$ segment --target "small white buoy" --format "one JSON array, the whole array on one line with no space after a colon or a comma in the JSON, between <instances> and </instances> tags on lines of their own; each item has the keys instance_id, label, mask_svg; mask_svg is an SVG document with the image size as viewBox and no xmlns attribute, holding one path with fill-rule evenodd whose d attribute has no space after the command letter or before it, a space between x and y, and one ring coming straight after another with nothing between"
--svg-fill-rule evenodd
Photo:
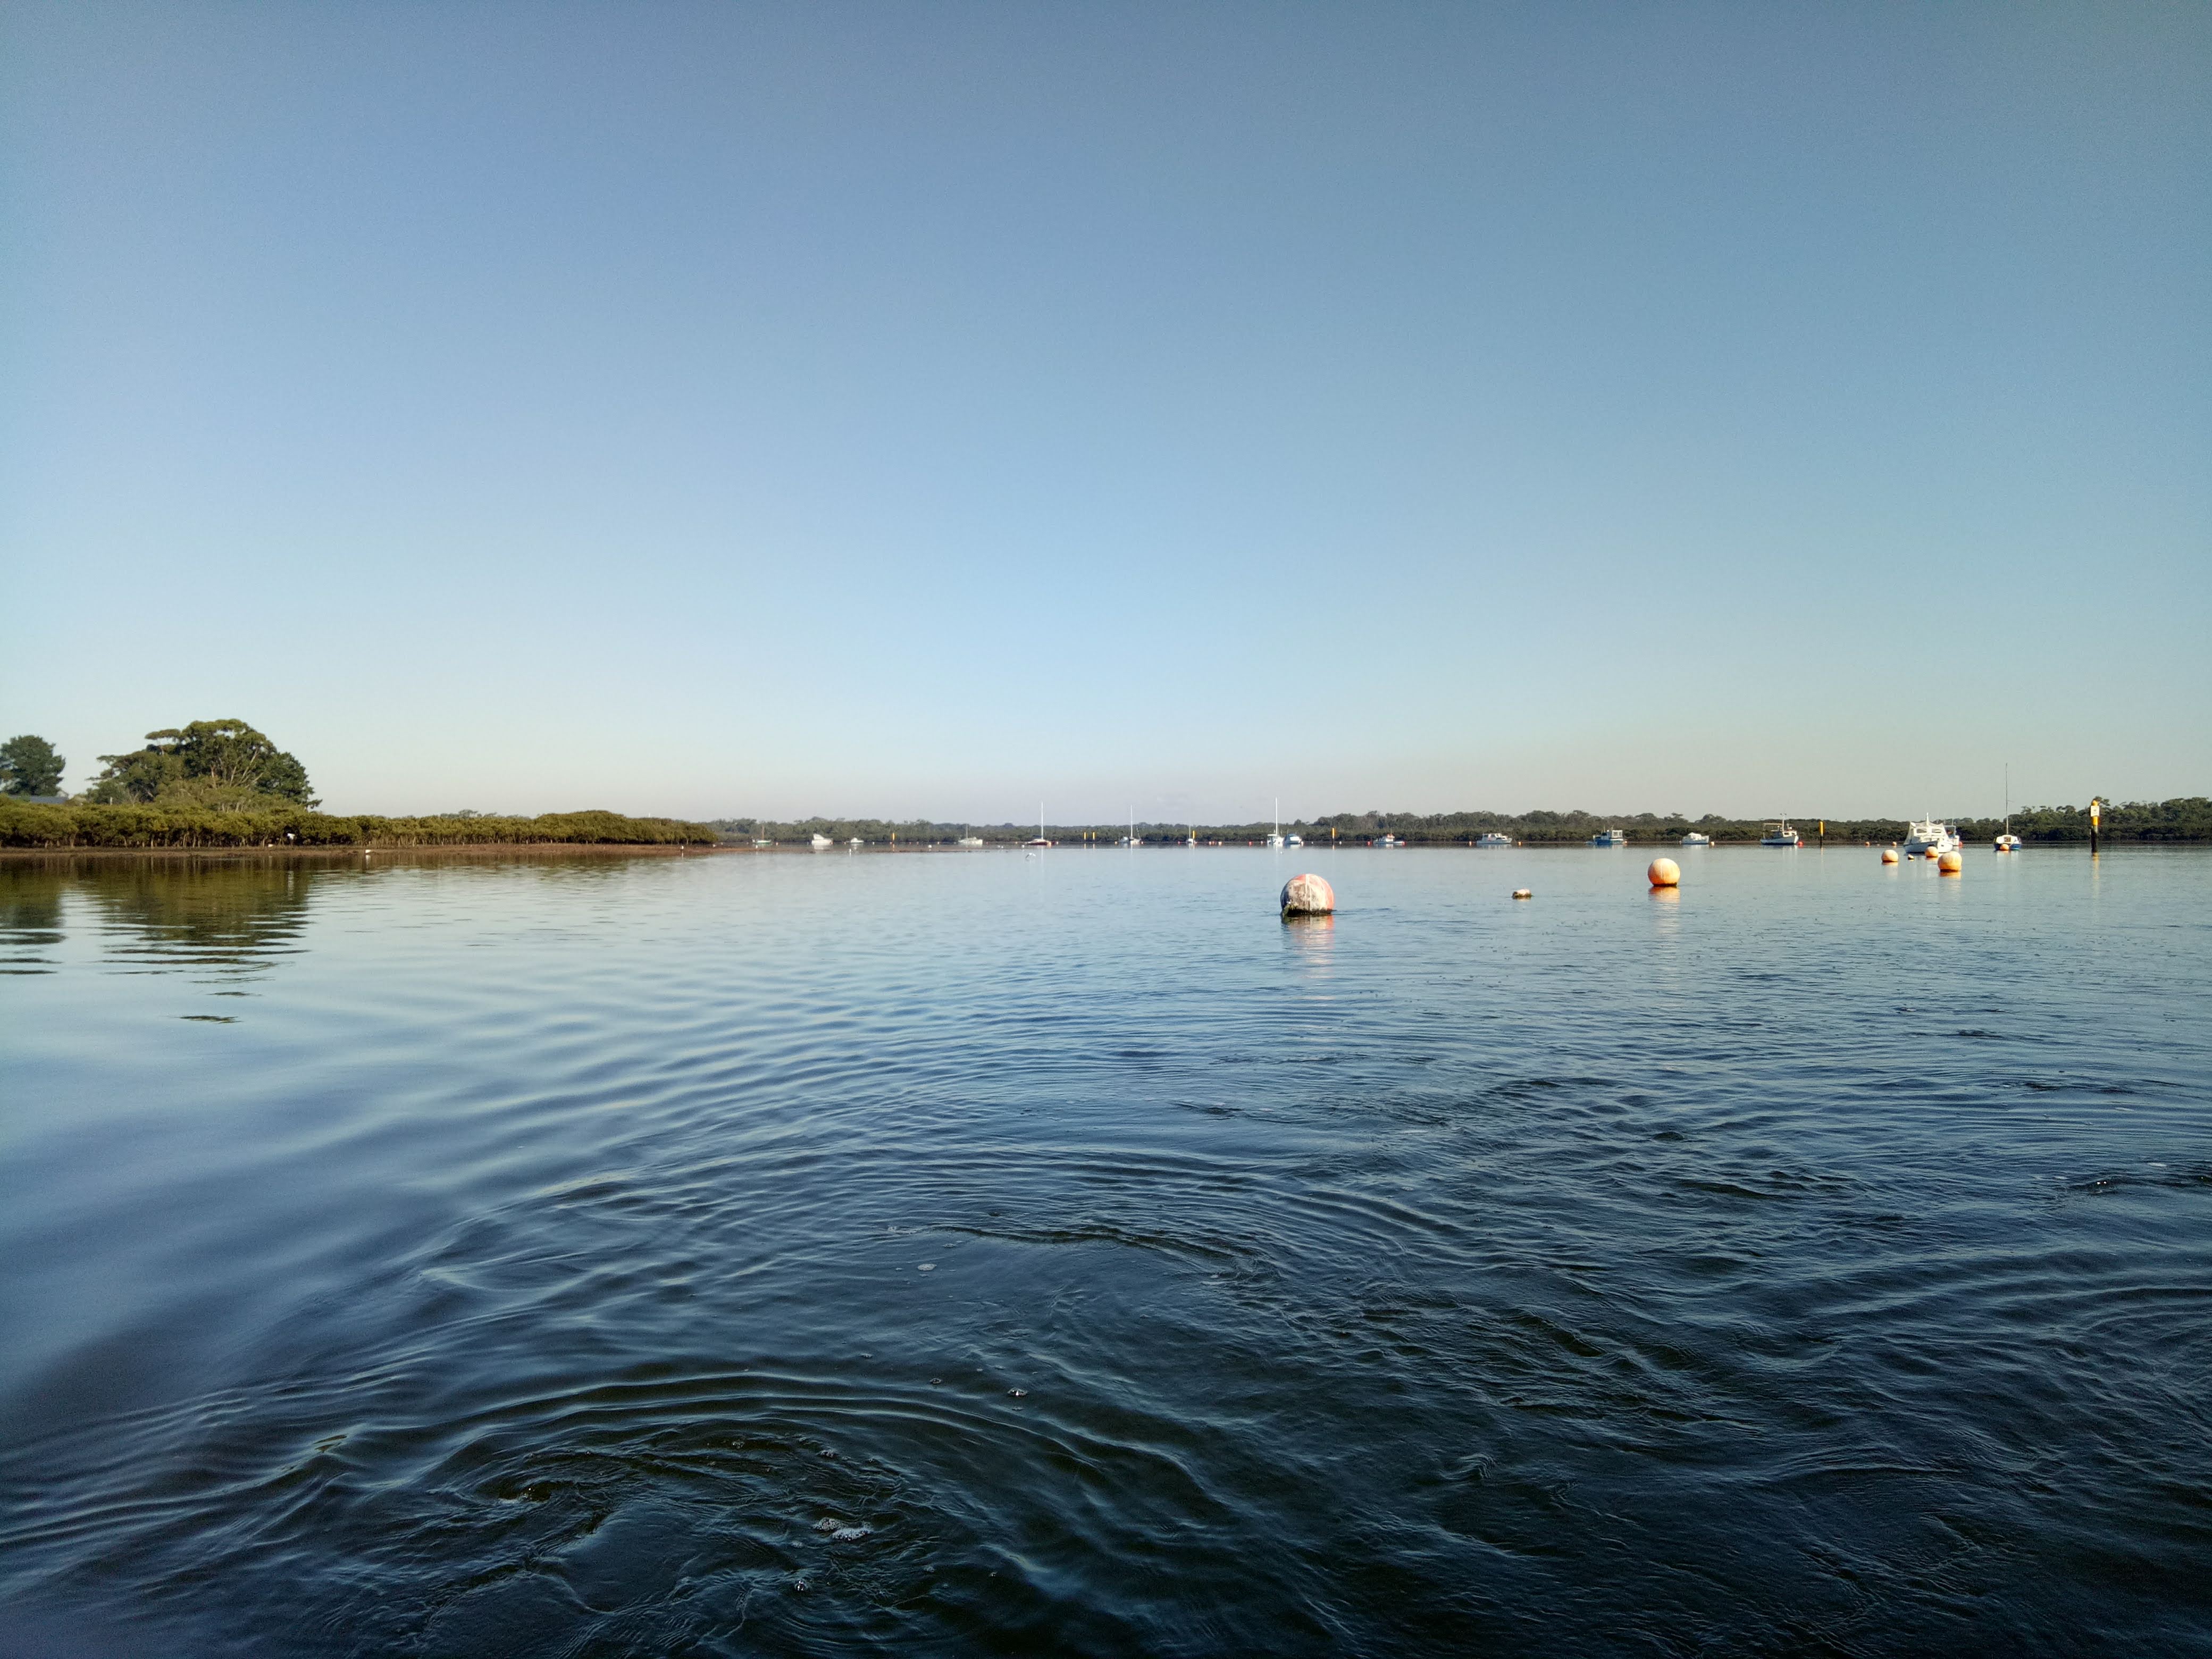
<instances>
[{"instance_id":1,"label":"small white buoy","mask_svg":"<svg viewBox=\"0 0 2212 1659\"><path fill-rule=\"evenodd\" d=\"M1533 897L1531 890L1524 889L1519 889L1513 891L1511 896L1515 900L1528 900Z\"/></svg>"},{"instance_id":2,"label":"small white buoy","mask_svg":"<svg viewBox=\"0 0 2212 1659\"><path fill-rule=\"evenodd\" d=\"M1319 875L1309 872L1296 876L1285 884L1280 896L1280 913L1285 916L1332 915L1334 908L1334 896L1330 884Z\"/></svg>"},{"instance_id":3,"label":"small white buoy","mask_svg":"<svg viewBox=\"0 0 2212 1659\"><path fill-rule=\"evenodd\" d=\"M1679 886L1680 877L1680 866L1674 860L1662 856L1654 860L1648 868L1647 876L1650 885L1655 888L1671 888Z\"/></svg>"}]
</instances>

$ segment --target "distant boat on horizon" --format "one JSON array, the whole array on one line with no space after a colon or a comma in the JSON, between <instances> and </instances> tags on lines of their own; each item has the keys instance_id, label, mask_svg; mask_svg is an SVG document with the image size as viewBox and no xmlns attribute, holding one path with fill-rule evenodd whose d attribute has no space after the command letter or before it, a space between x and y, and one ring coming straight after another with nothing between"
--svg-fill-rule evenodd
<instances>
[{"instance_id":1,"label":"distant boat on horizon","mask_svg":"<svg viewBox=\"0 0 2212 1659\"><path fill-rule=\"evenodd\" d=\"M1625 833L1617 828L1609 828L1592 836L1589 841L1590 846L1601 848L1620 848L1628 846L1628 839Z\"/></svg>"},{"instance_id":2,"label":"distant boat on horizon","mask_svg":"<svg viewBox=\"0 0 2212 1659\"><path fill-rule=\"evenodd\" d=\"M1475 842L1477 848L1509 848L1514 845L1512 839L1500 832L1492 831L1481 835Z\"/></svg>"},{"instance_id":3,"label":"distant boat on horizon","mask_svg":"<svg viewBox=\"0 0 2212 1659\"><path fill-rule=\"evenodd\" d=\"M1784 819L1766 822L1759 843L1761 847L1796 848L1802 847L1802 836Z\"/></svg>"},{"instance_id":4,"label":"distant boat on horizon","mask_svg":"<svg viewBox=\"0 0 2212 1659\"><path fill-rule=\"evenodd\" d=\"M811 836L811 849L817 852L830 849L834 844L829 836L817 832Z\"/></svg>"},{"instance_id":5,"label":"distant boat on horizon","mask_svg":"<svg viewBox=\"0 0 2212 1659\"><path fill-rule=\"evenodd\" d=\"M1685 835L1681 839L1680 845L1686 848L1697 848L1710 847L1713 844L1711 837L1708 835L1692 830Z\"/></svg>"}]
</instances>

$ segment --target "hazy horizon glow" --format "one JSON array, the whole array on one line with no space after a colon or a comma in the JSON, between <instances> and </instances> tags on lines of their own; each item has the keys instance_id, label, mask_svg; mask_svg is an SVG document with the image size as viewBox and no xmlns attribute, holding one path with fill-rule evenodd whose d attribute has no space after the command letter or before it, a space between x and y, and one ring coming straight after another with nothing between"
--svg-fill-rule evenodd
<instances>
[{"instance_id":1,"label":"hazy horizon glow","mask_svg":"<svg viewBox=\"0 0 2212 1659\"><path fill-rule=\"evenodd\" d=\"M63 5L33 2L0 15L0 520L9 599L0 726L55 741L74 787L150 728L235 714L299 755L334 811L554 810L1000 822L1243 821L1371 809L1917 815L2019 805L2212 792L2212 12L2201 8L933 7Z\"/></svg>"}]
</instances>

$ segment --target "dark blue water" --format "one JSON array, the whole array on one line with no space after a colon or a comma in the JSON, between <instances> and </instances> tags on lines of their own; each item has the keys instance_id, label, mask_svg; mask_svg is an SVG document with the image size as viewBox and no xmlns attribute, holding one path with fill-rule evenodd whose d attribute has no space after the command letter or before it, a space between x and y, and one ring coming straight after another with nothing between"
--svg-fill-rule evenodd
<instances>
[{"instance_id":1,"label":"dark blue water","mask_svg":"<svg viewBox=\"0 0 2212 1659\"><path fill-rule=\"evenodd\" d=\"M1963 880L1848 851L1689 854L1678 900L1647 896L1639 853L1061 851L1019 854L0 866L0 1651L60 1655L1206 1654L2212 1653L2212 854L1972 854ZM1273 897L1298 866L1329 874L1345 907L1332 926L1284 926Z\"/></svg>"}]
</instances>

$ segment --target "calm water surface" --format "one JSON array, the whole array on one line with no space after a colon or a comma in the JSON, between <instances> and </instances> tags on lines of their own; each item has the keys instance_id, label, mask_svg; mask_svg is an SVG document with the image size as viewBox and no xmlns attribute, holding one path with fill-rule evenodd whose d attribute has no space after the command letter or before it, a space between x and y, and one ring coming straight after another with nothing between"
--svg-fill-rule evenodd
<instances>
[{"instance_id":1,"label":"calm water surface","mask_svg":"<svg viewBox=\"0 0 2212 1659\"><path fill-rule=\"evenodd\" d=\"M2212 854L1974 853L1960 881L1851 851L1688 854L1679 900L1646 896L1642 852L1054 852L1046 854L0 866L0 1650L47 1655L1377 1654L2212 1652ZM1273 896L1297 867L1330 875L1345 908L1331 927L1282 925Z\"/></svg>"}]
</instances>

